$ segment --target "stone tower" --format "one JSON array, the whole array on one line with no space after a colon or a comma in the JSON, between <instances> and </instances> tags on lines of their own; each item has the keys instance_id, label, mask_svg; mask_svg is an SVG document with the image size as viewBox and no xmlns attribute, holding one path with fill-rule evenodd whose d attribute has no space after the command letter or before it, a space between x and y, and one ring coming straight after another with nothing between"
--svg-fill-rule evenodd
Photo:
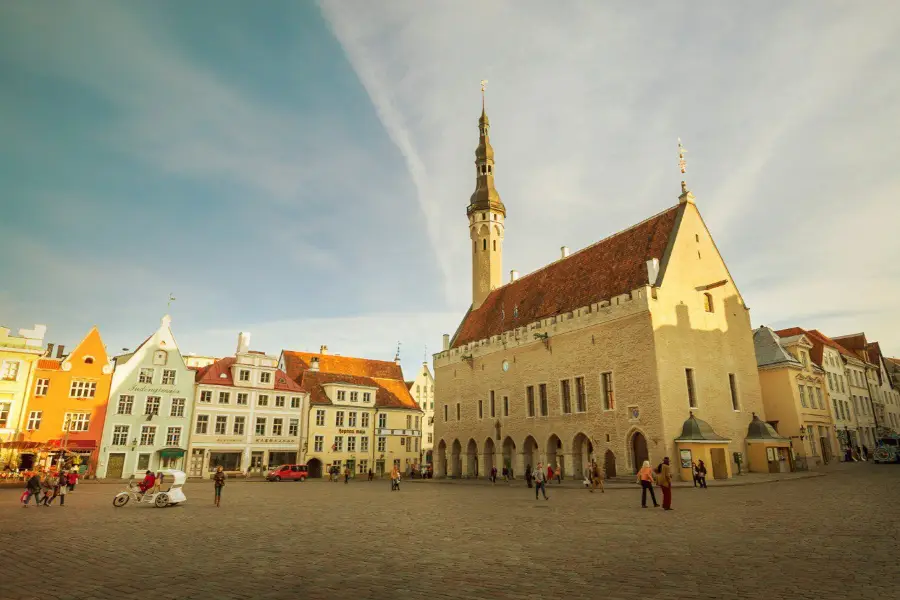
<instances>
[{"instance_id":1,"label":"stone tower","mask_svg":"<svg viewBox=\"0 0 900 600\"><path fill-rule=\"evenodd\" d=\"M477 309L493 289L502 285L502 249L506 211L494 184L494 153L489 138L489 120L485 111L483 94L482 112L479 121L479 144L475 152L476 158L476 188L471 197L467 210L472 248L472 274L473 288L472 310Z\"/></svg>"}]
</instances>

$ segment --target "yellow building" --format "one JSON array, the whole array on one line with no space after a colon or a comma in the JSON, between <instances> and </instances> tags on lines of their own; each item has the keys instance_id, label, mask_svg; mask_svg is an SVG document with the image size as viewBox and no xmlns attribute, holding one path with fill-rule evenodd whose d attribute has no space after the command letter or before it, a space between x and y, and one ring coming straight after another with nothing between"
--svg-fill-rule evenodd
<instances>
[{"instance_id":1,"label":"yellow building","mask_svg":"<svg viewBox=\"0 0 900 600\"><path fill-rule=\"evenodd\" d=\"M501 280L507 210L494 185L495 167L487 116L483 111L478 121L479 143L475 153L476 187L466 211L472 255L472 303L453 337L445 336L444 349L435 355L435 476L486 476L493 467L510 466L516 476L540 462L554 464L567 477L580 477L592 458L604 466L608 477L633 473L648 458L654 465L668 455L674 464L683 458L677 441L692 413L711 427L718 439L709 450L709 472L716 478L730 476L736 452L742 460L752 413L763 413L748 310L685 184L677 204L629 228L572 254L563 246L559 259L524 277L512 270L508 283Z\"/></svg>"},{"instance_id":2,"label":"yellow building","mask_svg":"<svg viewBox=\"0 0 900 600\"><path fill-rule=\"evenodd\" d=\"M33 330L20 329L17 336L11 336L9 327L0 327L0 443L6 447L0 446L0 469L10 461L15 459L16 451L14 442L18 442L23 429L24 413L34 377L35 368L38 360L44 353L43 339L46 332L46 325L35 325Z\"/></svg>"},{"instance_id":3,"label":"yellow building","mask_svg":"<svg viewBox=\"0 0 900 600\"><path fill-rule=\"evenodd\" d=\"M829 408L830 400L825 383L825 371L810 358L810 353L814 346L808 336L803 333L782 337L768 327L761 327L754 331L754 339L762 396L768 423L781 435L791 439L796 462L799 468L814 468L834 460L837 449L835 442L834 425Z\"/></svg>"},{"instance_id":4,"label":"yellow building","mask_svg":"<svg viewBox=\"0 0 900 600\"><path fill-rule=\"evenodd\" d=\"M370 469L379 476L396 466L403 472L418 467L420 459L423 412L410 395L398 360L392 362L342 356L329 354L323 345L318 353L283 351L278 364L309 396L309 406L304 429L309 435L301 445L300 460L308 465L310 477L325 477L330 467L349 469L354 477L366 474Z\"/></svg>"}]
</instances>

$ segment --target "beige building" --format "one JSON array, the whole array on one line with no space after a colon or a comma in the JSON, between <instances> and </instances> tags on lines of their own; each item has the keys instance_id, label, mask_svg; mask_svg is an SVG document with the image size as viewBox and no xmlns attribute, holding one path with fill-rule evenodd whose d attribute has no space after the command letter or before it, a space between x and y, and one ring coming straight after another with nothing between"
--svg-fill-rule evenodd
<instances>
[{"instance_id":1,"label":"beige building","mask_svg":"<svg viewBox=\"0 0 900 600\"><path fill-rule=\"evenodd\" d=\"M735 470L734 453L741 453L745 468L768 470L768 465L746 465L746 438L753 413L763 413L748 310L685 184L677 205L573 254L563 248L559 259L522 278L514 270L508 282L501 281L506 209L494 185L494 152L489 139L489 120L483 111L479 121L479 144L475 153L476 187L466 211L472 252L472 304L453 336L446 336L443 350L435 355L435 476L487 476L493 466L512 468L520 476L528 465L557 464L566 477L579 477L592 456L605 467L608 476L631 474L647 458L655 464L668 455L675 465L687 465L680 474L690 480L690 461L703 458L714 478L726 478Z\"/></svg>"},{"instance_id":2,"label":"beige building","mask_svg":"<svg viewBox=\"0 0 900 600\"><path fill-rule=\"evenodd\" d=\"M223 466L227 473L236 474L251 472L258 474L282 464L297 464L303 435L303 417L306 413L307 394L278 367L278 359L263 352L250 350L250 333L240 333L235 356L220 359L196 371L193 414L193 426L190 437L188 473L191 477L211 477L218 466Z\"/></svg>"},{"instance_id":3,"label":"beige building","mask_svg":"<svg viewBox=\"0 0 900 600\"><path fill-rule=\"evenodd\" d=\"M753 332L762 396L768 423L781 435L791 439L795 462L800 469L819 467L834 460L838 453L826 381L826 372L813 361L810 355L815 346L805 332L786 330L786 335L782 336L767 327L761 327Z\"/></svg>"},{"instance_id":4,"label":"beige building","mask_svg":"<svg viewBox=\"0 0 900 600\"><path fill-rule=\"evenodd\" d=\"M11 336L8 327L0 327L0 445L0 467L4 467L9 461L15 461L19 448L12 447L18 444L20 435L24 430L24 420L27 401L32 386L37 361L45 352L43 339L46 332L46 325L36 325L33 330L20 329L17 336Z\"/></svg>"},{"instance_id":5,"label":"beige building","mask_svg":"<svg viewBox=\"0 0 900 600\"><path fill-rule=\"evenodd\" d=\"M348 467L354 477L365 474L371 469L379 476L389 472L395 465L404 472L419 465L421 447L422 411L410 395L398 361L392 362L342 356L330 354L323 345L318 354L283 350L279 361L280 368L309 395L309 406L305 419L308 436L301 448L301 461L307 464L310 477L326 477L330 467L338 467L342 473Z\"/></svg>"},{"instance_id":6,"label":"beige building","mask_svg":"<svg viewBox=\"0 0 900 600\"><path fill-rule=\"evenodd\" d=\"M849 335L832 338L854 354L854 358L845 361L849 390L855 404L859 404L860 416L861 445L867 448L870 454L875 447L878 436L878 428L884 425L884 408L877 395L878 381L878 368L870 360L867 341L864 333Z\"/></svg>"},{"instance_id":7,"label":"beige building","mask_svg":"<svg viewBox=\"0 0 900 600\"><path fill-rule=\"evenodd\" d=\"M421 447L419 460L422 465L433 464L434 426L434 377L425 361L417 372L415 380L406 382L411 394L422 410L423 414Z\"/></svg>"}]
</instances>

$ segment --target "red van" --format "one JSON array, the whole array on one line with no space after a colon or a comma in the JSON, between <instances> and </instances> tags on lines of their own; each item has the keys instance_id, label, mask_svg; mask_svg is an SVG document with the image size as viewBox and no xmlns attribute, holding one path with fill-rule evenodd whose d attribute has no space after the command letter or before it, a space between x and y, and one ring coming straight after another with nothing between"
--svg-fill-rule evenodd
<instances>
[{"instance_id":1,"label":"red van","mask_svg":"<svg viewBox=\"0 0 900 600\"><path fill-rule=\"evenodd\" d=\"M308 475L307 465L282 465L269 471L266 478L269 481L295 480L304 482Z\"/></svg>"}]
</instances>

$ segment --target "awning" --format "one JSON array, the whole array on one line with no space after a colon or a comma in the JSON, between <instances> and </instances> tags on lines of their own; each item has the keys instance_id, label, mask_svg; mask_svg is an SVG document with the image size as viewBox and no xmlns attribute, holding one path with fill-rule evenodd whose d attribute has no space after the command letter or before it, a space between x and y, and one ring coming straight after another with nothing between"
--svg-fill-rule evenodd
<instances>
[{"instance_id":1,"label":"awning","mask_svg":"<svg viewBox=\"0 0 900 600\"><path fill-rule=\"evenodd\" d=\"M71 440L71 439L64 443L64 440L60 439L55 439L47 442L47 446L60 449L64 448L70 451L90 451L96 449L98 443L94 440Z\"/></svg>"},{"instance_id":2,"label":"awning","mask_svg":"<svg viewBox=\"0 0 900 600\"><path fill-rule=\"evenodd\" d=\"M183 449L177 448L164 448L159 450L160 457L167 458L174 458L181 457L187 452Z\"/></svg>"},{"instance_id":3,"label":"awning","mask_svg":"<svg viewBox=\"0 0 900 600\"><path fill-rule=\"evenodd\" d=\"M43 442L25 441L10 441L0 443L0 448L8 449L31 450L38 450L43 448L45 444Z\"/></svg>"}]
</instances>

